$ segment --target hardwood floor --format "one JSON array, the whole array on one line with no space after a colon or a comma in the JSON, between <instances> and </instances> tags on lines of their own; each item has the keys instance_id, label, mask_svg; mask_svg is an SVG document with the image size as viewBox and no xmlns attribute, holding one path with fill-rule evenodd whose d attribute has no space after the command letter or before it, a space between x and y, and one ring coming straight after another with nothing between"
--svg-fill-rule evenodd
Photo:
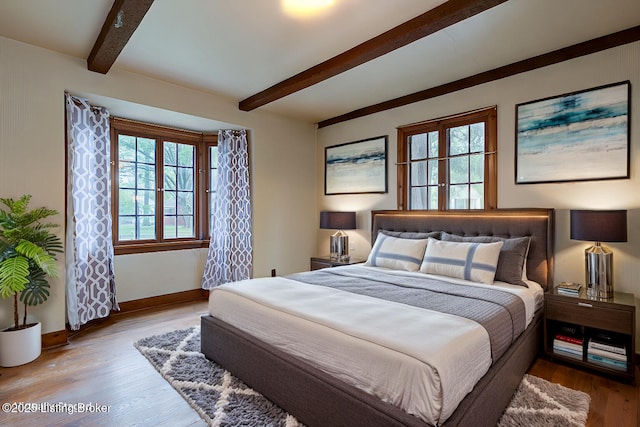
<instances>
[{"instance_id":1,"label":"hardwood floor","mask_svg":"<svg viewBox=\"0 0 640 427\"><path fill-rule=\"evenodd\" d=\"M24 402L75 403L93 403L110 407L107 413L0 413L0 426L204 426L205 424L198 415L158 373L132 345L134 341L144 337L198 324L200 316L206 313L207 305L205 300L114 316L71 337L69 345L44 351L37 361L17 368L0 368L0 403ZM538 359L530 370L530 374L591 394L591 405L587 427L606 426L637 426L640 419L638 415L640 387L617 382L603 376L555 363L545 359Z\"/></svg>"},{"instance_id":2,"label":"hardwood floor","mask_svg":"<svg viewBox=\"0 0 640 427\"><path fill-rule=\"evenodd\" d=\"M80 414L58 413L7 414L0 412L0 425L40 427L39 426L204 426L207 425L181 396L162 378L132 344L140 338L196 325L208 308L205 300L114 316L71 337L69 345L47 350L35 362L15 368L0 368L0 403L12 402L91 403L110 406L108 413Z\"/></svg>"},{"instance_id":3,"label":"hardwood floor","mask_svg":"<svg viewBox=\"0 0 640 427\"><path fill-rule=\"evenodd\" d=\"M590 409L586 427L636 427L640 425L640 386L619 382L602 375L579 369L573 368L568 365L556 363L539 357L530 369L529 373L554 383L558 383L570 388L588 393L591 398ZM640 377L636 371L636 379Z\"/></svg>"}]
</instances>

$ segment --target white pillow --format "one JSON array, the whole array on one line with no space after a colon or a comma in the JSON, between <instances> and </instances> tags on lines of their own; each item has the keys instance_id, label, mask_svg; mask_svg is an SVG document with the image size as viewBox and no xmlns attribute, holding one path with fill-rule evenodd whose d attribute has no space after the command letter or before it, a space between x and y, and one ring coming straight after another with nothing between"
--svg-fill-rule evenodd
<instances>
[{"instance_id":1,"label":"white pillow","mask_svg":"<svg viewBox=\"0 0 640 427\"><path fill-rule=\"evenodd\" d=\"M501 247L503 242L486 243L441 241L429 238L423 261L420 267L420 272L441 275L489 284L493 283Z\"/></svg>"},{"instance_id":2,"label":"white pillow","mask_svg":"<svg viewBox=\"0 0 640 427\"><path fill-rule=\"evenodd\" d=\"M394 237L379 233L365 265L417 272L423 259L428 240L426 239L407 239Z\"/></svg>"}]
</instances>

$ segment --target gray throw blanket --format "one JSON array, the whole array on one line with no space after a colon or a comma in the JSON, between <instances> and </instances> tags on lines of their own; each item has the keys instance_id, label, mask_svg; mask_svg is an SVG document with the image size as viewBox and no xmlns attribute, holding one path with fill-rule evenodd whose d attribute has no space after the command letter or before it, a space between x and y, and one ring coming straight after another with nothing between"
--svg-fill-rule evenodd
<instances>
[{"instance_id":1,"label":"gray throw blanket","mask_svg":"<svg viewBox=\"0 0 640 427\"><path fill-rule=\"evenodd\" d=\"M454 284L425 277L395 275L382 271L354 266L348 267L329 268L290 275L286 278L306 283L325 286L354 293L383 299L463 317L477 322L485 328L490 338L492 358L494 362L499 358L526 327L526 316L524 304L520 298L508 292L495 288L477 287ZM425 331L426 339L429 331Z\"/></svg>"}]
</instances>

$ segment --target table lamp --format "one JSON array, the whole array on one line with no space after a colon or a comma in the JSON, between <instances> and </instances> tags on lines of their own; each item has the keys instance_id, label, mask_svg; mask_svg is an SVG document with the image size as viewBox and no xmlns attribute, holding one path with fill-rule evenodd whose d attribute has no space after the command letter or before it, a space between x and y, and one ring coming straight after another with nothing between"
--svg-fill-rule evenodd
<instances>
[{"instance_id":1,"label":"table lamp","mask_svg":"<svg viewBox=\"0 0 640 427\"><path fill-rule=\"evenodd\" d=\"M597 299L609 299L613 297L613 267L612 260L613 254L611 250L605 246L601 245L601 242L627 242L627 210L570 210L570 238L573 240L594 241L595 245L585 249L585 258L587 297Z\"/></svg>"},{"instance_id":2,"label":"table lamp","mask_svg":"<svg viewBox=\"0 0 640 427\"><path fill-rule=\"evenodd\" d=\"M356 229L356 217L355 212L322 211L320 214L320 229L333 229L338 230L330 237L330 259L338 261L349 261L349 239L347 234L341 230Z\"/></svg>"}]
</instances>

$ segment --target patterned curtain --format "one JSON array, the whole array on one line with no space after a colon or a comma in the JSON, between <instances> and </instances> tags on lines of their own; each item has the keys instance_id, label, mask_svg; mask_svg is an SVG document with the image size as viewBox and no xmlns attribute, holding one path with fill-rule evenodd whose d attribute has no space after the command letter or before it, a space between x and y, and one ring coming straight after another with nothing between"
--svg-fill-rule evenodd
<instances>
[{"instance_id":1,"label":"patterned curtain","mask_svg":"<svg viewBox=\"0 0 640 427\"><path fill-rule=\"evenodd\" d=\"M67 213L66 236L66 283L67 315L70 326L74 331L91 320L108 316L112 309L119 310L115 294L115 284L113 262L114 253L112 239L110 164L110 136L109 113L105 108L89 106L88 101L65 94L66 102L67 142Z\"/></svg>"},{"instance_id":2,"label":"patterned curtain","mask_svg":"<svg viewBox=\"0 0 640 427\"><path fill-rule=\"evenodd\" d=\"M252 219L247 134L246 130L221 130L218 137L218 177L214 205L212 234L207 259L201 284L203 289L209 289L225 283L250 278L252 274Z\"/></svg>"}]
</instances>

